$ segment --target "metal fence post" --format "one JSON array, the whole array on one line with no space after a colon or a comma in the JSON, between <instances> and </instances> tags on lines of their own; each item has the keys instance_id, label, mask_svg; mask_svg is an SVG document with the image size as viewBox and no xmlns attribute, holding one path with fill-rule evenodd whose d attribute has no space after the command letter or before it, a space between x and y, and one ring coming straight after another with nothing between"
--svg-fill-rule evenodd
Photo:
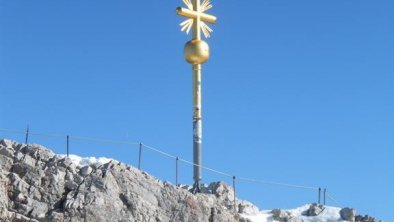
<instances>
[{"instance_id":1,"label":"metal fence post","mask_svg":"<svg viewBox=\"0 0 394 222\"><path fill-rule=\"evenodd\" d=\"M237 214L236 201L236 185L235 187L236 183L235 185L236 176L233 176L233 189L234 201L233 205L234 203L234 213Z\"/></svg>"},{"instance_id":2,"label":"metal fence post","mask_svg":"<svg viewBox=\"0 0 394 222\"><path fill-rule=\"evenodd\" d=\"M324 194L323 198L324 196L323 201L323 205L326 205L326 188L324 188Z\"/></svg>"},{"instance_id":3,"label":"metal fence post","mask_svg":"<svg viewBox=\"0 0 394 222\"><path fill-rule=\"evenodd\" d=\"M176 157L176 187L178 187L178 177L179 173L178 168L179 159L180 158Z\"/></svg>"},{"instance_id":4,"label":"metal fence post","mask_svg":"<svg viewBox=\"0 0 394 222\"><path fill-rule=\"evenodd\" d=\"M321 189L319 186L318 191L318 204L322 203L321 202Z\"/></svg>"},{"instance_id":5,"label":"metal fence post","mask_svg":"<svg viewBox=\"0 0 394 222\"><path fill-rule=\"evenodd\" d=\"M67 159L69 156L69 135L67 135L66 140L66 148L67 150L66 149L67 155Z\"/></svg>"},{"instance_id":6,"label":"metal fence post","mask_svg":"<svg viewBox=\"0 0 394 222\"><path fill-rule=\"evenodd\" d=\"M215 216L216 212L215 214L215 209L213 206L211 209L211 214L209 222L215 222Z\"/></svg>"},{"instance_id":7,"label":"metal fence post","mask_svg":"<svg viewBox=\"0 0 394 222\"><path fill-rule=\"evenodd\" d=\"M25 137L25 144L29 143L28 142L29 130L29 125L27 125L27 127Z\"/></svg>"},{"instance_id":8,"label":"metal fence post","mask_svg":"<svg viewBox=\"0 0 394 222\"><path fill-rule=\"evenodd\" d=\"M139 154L138 165L138 169L141 170L141 162L142 148L142 143L140 143L139 146Z\"/></svg>"}]
</instances>

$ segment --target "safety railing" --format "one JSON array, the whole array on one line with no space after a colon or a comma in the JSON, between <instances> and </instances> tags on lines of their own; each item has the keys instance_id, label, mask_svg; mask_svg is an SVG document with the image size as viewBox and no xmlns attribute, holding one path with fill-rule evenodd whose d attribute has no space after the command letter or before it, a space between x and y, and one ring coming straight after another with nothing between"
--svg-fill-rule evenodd
<instances>
[{"instance_id":1,"label":"safety railing","mask_svg":"<svg viewBox=\"0 0 394 222\"><path fill-rule=\"evenodd\" d=\"M122 141L102 139L98 138L77 136L66 135L47 133L35 132L30 130L29 126L24 130L16 130L0 128L0 138L6 138L3 134L12 134L23 135L25 144L29 143L30 136L40 136L59 140L63 138L65 146L67 158L70 154L70 141L78 141L102 143L117 145L122 145L138 147L138 160L136 167L140 170L142 170L143 150L150 150L164 157L172 159L175 163L175 184L176 188L180 185L179 181L180 163L186 164L192 166L199 166L204 170L226 178L232 182L234 194L234 210L236 211L237 208L236 203L236 187L237 183L252 183L260 185L280 186L295 189L302 189L317 192L317 203L325 205L328 198L332 201L331 205L340 206L342 205L334 198L332 194L328 193L327 189L325 188L295 184L252 178L244 177L225 172L202 165L201 166L180 157L166 152L161 149L138 142Z\"/></svg>"}]
</instances>

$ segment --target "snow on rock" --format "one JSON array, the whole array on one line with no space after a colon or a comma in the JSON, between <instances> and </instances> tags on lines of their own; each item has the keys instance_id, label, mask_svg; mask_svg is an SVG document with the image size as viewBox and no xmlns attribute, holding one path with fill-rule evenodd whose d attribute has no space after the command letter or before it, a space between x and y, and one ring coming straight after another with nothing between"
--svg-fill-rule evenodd
<instances>
[{"instance_id":1,"label":"snow on rock","mask_svg":"<svg viewBox=\"0 0 394 222\"><path fill-rule=\"evenodd\" d=\"M305 205L298 208L286 210L262 211L256 214L241 214L241 216L247 219L251 222L279 222L283 221L306 222L347 222L341 219L340 212L341 208L326 206L323 207L323 211L317 216L307 216L307 212L311 205Z\"/></svg>"},{"instance_id":2,"label":"snow on rock","mask_svg":"<svg viewBox=\"0 0 394 222\"><path fill-rule=\"evenodd\" d=\"M195 194L189 192L191 187L186 185L174 186L167 182L163 182L144 172L109 158L83 157L72 155L55 155L51 150L36 144L21 144L8 140L0 140L0 221L38 222L43 221L84 221L88 218L90 222L109 221L160 221L164 222L181 221L200 222L204 221L227 222L340 222L348 221L375 222L373 217L356 215L356 211L351 208L338 208L312 204L289 210L260 211L256 206L247 201L236 199L234 204L234 189L223 182L215 182L201 186L201 193Z\"/></svg>"},{"instance_id":3,"label":"snow on rock","mask_svg":"<svg viewBox=\"0 0 394 222\"><path fill-rule=\"evenodd\" d=\"M256 214L241 214L242 217L247 219L251 222L276 222L273 219L273 215L269 212L271 211L262 211Z\"/></svg>"},{"instance_id":4,"label":"snow on rock","mask_svg":"<svg viewBox=\"0 0 394 222\"><path fill-rule=\"evenodd\" d=\"M303 213L309 209L310 205L303 205L305 206L291 210L288 211L295 215L296 215L301 218L304 222L317 222L321 221L330 222L340 222L345 221L341 219L339 212L341 208L334 207L324 206L322 211L319 215L315 216L307 216Z\"/></svg>"},{"instance_id":5,"label":"snow on rock","mask_svg":"<svg viewBox=\"0 0 394 222\"><path fill-rule=\"evenodd\" d=\"M214 188L221 188L220 197L212 194L194 194L174 186L167 182L163 182L146 173L132 167L107 158L84 158L72 155L68 159L64 156L56 156L50 151L34 145L13 143L0 140L0 221L37 222L49 221L58 222L68 221L79 222L135 221L188 222L204 222L208 221L223 222L246 222L237 219L233 209L227 207L231 191L228 185L216 183L210 187Z\"/></svg>"},{"instance_id":6,"label":"snow on rock","mask_svg":"<svg viewBox=\"0 0 394 222\"><path fill-rule=\"evenodd\" d=\"M72 162L74 165L82 167L82 166L95 165L103 165L110 162L117 163L119 162L116 160L104 157L98 157L100 158L92 157L82 157L75 155L71 154L70 153L69 158ZM64 158L68 155L60 154L58 155L56 155L60 158Z\"/></svg>"}]
</instances>

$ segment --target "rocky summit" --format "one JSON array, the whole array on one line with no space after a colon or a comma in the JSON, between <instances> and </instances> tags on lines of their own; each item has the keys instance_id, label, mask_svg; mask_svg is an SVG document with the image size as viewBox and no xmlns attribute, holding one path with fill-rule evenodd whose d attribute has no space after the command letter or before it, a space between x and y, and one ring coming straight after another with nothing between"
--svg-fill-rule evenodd
<instances>
[{"instance_id":1,"label":"rocky summit","mask_svg":"<svg viewBox=\"0 0 394 222\"><path fill-rule=\"evenodd\" d=\"M68 157L56 155L50 150L37 144L21 144L8 140L0 140L0 221L52 221L56 222L69 221L75 222L82 221L137 221L146 222L173 221L244 221L234 214L233 203L233 190L225 184L220 182L210 184L206 189L212 194L203 193L195 195L184 188L178 187L166 182L162 182L146 173L116 161L111 161L102 165L96 164L83 166L74 164ZM238 202L243 209L254 210L254 206L246 202Z\"/></svg>"},{"instance_id":2,"label":"rocky summit","mask_svg":"<svg viewBox=\"0 0 394 222\"><path fill-rule=\"evenodd\" d=\"M318 205L310 205L291 211L276 210L270 211L261 211L254 205L246 201L237 200L234 205L234 194L231 187L221 182L215 182L203 187L202 193L192 194L188 186L175 186L170 183L161 181L144 172L114 160L101 161L95 161L84 164L79 164L71 158L55 154L50 150L40 145L34 144L22 144L9 140L0 140L0 222L99 222L125 222L129 221L144 222L241 222L296 221L302 222L333 221L375 221L373 217L366 216L362 217L356 215L354 209L348 208L331 208Z\"/></svg>"}]
</instances>

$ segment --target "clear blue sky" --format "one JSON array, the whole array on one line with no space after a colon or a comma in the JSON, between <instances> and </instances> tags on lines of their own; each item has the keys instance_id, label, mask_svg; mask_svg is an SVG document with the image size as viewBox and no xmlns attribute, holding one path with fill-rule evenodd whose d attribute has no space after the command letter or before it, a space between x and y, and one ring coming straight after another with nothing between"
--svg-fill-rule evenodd
<instances>
[{"instance_id":1,"label":"clear blue sky","mask_svg":"<svg viewBox=\"0 0 394 222\"><path fill-rule=\"evenodd\" d=\"M317 1L313 0L288 1L282 0L213 0L214 8L209 11L219 17L212 36L208 41L211 47L211 59L203 68L203 162L207 166L240 176L306 185L326 187L342 206L355 207L362 214L368 213L386 221L393 221L394 193L393 157L394 137L394 6L392 1L350 0ZM32 131L142 142L188 159L192 160L191 99L191 67L183 60L183 45L190 37L180 32L179 24L183 19L175 15L175 8L183 3L179 0L164 1L88 0L37 0L33 1L11 0L0 0L0 128L23 130L29 123ZM238 195L255 203L262 208L291 208L316 200L316 193L310 191L238 182ZM71 152L81 155L105 155L136 165L137 148L118 145L71 141ZM174 181L174 161L148 151L143 154L143 168L161 179ZM64 153L64 140L33 136L30 141L44 144L59 153ZM181 165L181 183L192 183L191 167ZM205 172L204 182L222 180L231 183L229 179ZM23 136L2 133L0 137L8 137L23 141Z\"/></svg>"}]
</instances>

